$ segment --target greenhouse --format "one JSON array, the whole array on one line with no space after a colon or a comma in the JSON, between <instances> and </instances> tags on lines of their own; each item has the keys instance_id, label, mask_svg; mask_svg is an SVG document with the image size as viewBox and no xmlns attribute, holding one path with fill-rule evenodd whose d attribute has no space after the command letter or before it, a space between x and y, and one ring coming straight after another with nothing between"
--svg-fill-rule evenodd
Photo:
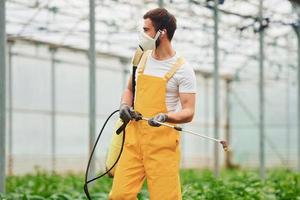
<instances>
[{"instance_id":1,"label":"greenhouse","mask_svg":"<svg viewBox=\"0 0 300 200\"><path fill-rule=\"evenodd\" d=\"M0 199L90 199L84 192L84 186L88 186L91 199L220 199L300 199L300 0L143 0L139 1L127 0L30 0L0 0ZM152 180L151 171L154 154L146 155L155 145L169 143L178 134L176 150L180 169L176 173L180 176L179 195L171 198L168 189L176 190L168 180L158 193ZM131 140L137 140L141 151L145 182L141 182L140 188L135 195L126 189L122 198L114 198L114 190L127 176L117 175L127 171L125 162L135 165L127 158ZM184 61L169 78L165 79L166 89L149 82L160 77L146 75L151 60L161 64L164 60L155 59L155 55L166 55L157 53L171 42L168 50L178 57L169 69L184 57ZM123 144L113 159L113 163L118 160L115 177L105 176L92 182L93 178L107 172L107 162L118 127L115 122L124 123L119 145ZM176 81L184 65L196 77L188 76L185 85L179 81L176 87L176 111L170 112L170 82ZM153 19L144 14L154 10L167 11L168 19L162 18L157 30ZM161 163L153 167L169 172L173 170L173 158L166 156ZM170 37L172 17L176 18L177 27L174 36ZM147 36L147 18L157 37ZM151 56L141 38L144 33L143 39L154 45ZM163 136L147 140L152 129ZM133 119L126 123L123 117L127 110ZM128 90L131 95L132 105L125 104ZM166 95L165 100L157 104L160 94ZM143 54L136 65L135 57L139 53ZM164 135L176 132L164 142ZM195 91L187 87L188 83L194 84ZM147 69L140 69L144 60ZM131 113L140 114L137 120ZM107 120L113 111L115 115ZM139 136L131 136L140 131ZM129 186L133 190L139 186ZM143 151L143 142L147 143Z\"/></svg>"}]
</instances>

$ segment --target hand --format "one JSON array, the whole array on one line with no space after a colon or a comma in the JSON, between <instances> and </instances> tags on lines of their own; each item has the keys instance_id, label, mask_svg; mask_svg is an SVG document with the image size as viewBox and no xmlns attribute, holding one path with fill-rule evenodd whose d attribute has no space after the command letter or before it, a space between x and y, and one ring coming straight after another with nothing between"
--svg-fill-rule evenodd
<instances>
[{"instance_id":1,"label":"hand","mask_svg":"<svg viewBox=\"0 0 300 200\"><path fill-rule=\"evenodd\" d=\"M142 120L142 114L138 112L133 110L132 108L131 110L131 114L132 118L136 121Z\"/></svg>"},{"instance_id":2,"label":"hand","mask_svg":"<svg viewBox=\"0 0 300 200\"><path fill-rule=\"evenodd\" d=\"M122 104L121 105L119 111L120 109L120 118L124 121L122 122L128 123L130 120L135 119L137 121L141 120L142 119L142 115L139 113L135 111L134 110L133 108L128 106L128 105L124 103Z\"/></svg>"},{"instance_id":3,"label":"hand","mask_svg":"<svg viewBox=\"0 0 300 200\"><path fill-rule=\"evenodd\" d=\"M161 113L159 114L158 114L149 120L148 123L150 126L158 127L162 125L156 122L160 122L162 123L166 122L168 117L167 114Z\"/></svg>"},{"instance_id":4,"label":"hand","mask_svg":"<svg viewBox=\"0 0 300 200\"><path fill-rule=\"evenodd\" d=\"M132 108L128 105L124 103L123 102L120 106L119 110L120 117L124 123L128 123L131 119L132 120L131 110Z\"/></svg>"}]
</instances>

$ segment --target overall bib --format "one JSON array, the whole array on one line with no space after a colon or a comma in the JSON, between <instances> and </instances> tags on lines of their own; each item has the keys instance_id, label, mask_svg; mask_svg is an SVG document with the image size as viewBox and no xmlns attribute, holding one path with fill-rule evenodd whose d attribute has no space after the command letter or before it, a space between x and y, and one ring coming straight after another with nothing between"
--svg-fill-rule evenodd
<instances>
[{"instance_id":1,"label":"overall bib","mask_svg":"<svg viewBox=\"0 0 300 200\"><path fill-rule=\"evenodd\" d=\"M181 200L181 192L179 175L180 155L179 141L180 137L179 132L166 126L154 127L148 125L148 122L143 120L137 121L132 120L126 127L126 136L124 148L115 173L112 189L109 196L109 200L137 200L137 195L141 188L146 177L151 200ZM135 110L139 112L145 117L150 118L160 113L167 113L166 98L166 88L168 80L174 75L184 62L183 58L178 58L176 62L169 71L162 77L151 76L144 74L145 64L148 57L151 51L146 51L142 57L138 71L137 84L135 102Z\"/></svg>"}]
</instances>

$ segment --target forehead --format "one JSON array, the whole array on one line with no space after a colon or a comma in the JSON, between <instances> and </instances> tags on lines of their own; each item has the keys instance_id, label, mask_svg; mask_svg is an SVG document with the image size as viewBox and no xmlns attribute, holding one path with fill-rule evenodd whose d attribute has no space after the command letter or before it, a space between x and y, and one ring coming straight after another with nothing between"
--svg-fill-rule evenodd
<instances>
[{"instance_id":1,"label":"forehead","mask_svg":"<svg viewBox=\"0 0 300 200\"><path fill-rule=\"evenodd\" d=\"M143 27L146 28L154 28L152 21L148 18L146 19L144 19L144 23Z\"/></svg>"}]
</instances>

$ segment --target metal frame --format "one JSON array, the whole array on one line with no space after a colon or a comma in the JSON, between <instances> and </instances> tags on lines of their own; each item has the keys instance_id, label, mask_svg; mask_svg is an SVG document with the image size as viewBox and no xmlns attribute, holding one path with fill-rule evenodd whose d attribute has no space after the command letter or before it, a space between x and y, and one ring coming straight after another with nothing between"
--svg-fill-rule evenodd
<instances>
[{"instance_id":1,"label":"metal frame","mask_svg":"<svg viewBox=\"0 0 300 200\"><path fill-rule=\"evenodd\" d=\"M89 154L91 153L95 141L96 127L95 128L96 120L96 63L95 36L95 0L90 0L89 3L89 14L90 12L89 19L90 28L89 37ZM92 158L90 168L90 177L93 177L95 174L95 158Z\"/></svg>"},{"instance_id":2,"label":"metal frame","mask_svg":"<svg viewBox=\"0 0 300 200\"><path fill-rule=\"evenodd\" d=\"M14 158L13 157L13 66L12 59L13 55L12 50L13 42L9 42L8 45L8 90L8 135L8 175L13 175Z\"/></svg>"},{"instance_id":3,"label":"metal frame","mask_svg":"<svg viewBox=\"0 0 300 200\"><path fill-rule=\"evenodd\" d=\"M219 138L219 44L218 46L219 37L218 33L219 29L219 13L218 9L219 0L214 0L214 11L213 9L214 15L214 71L213 75L214 89L214 138ZM219 176L220 171L219 154L219 147L215 142L214 147L214 170L215 176Z\"/></svg>"},{"instance_id":4,"label":"metal frame","mask_svg":"<svg viewBox=\"0 0 300 200\"><path fill-rule=\"evenodd\" d=\"M56 170L56 73L55 58L56 48L50 48L51 60L51 112L51 145L52 163L52 172L54 173Z\"/></svg>"},{"instance_id":5,"label":"metal frame","mask_svg":"<svg viewBox=\"0 0 300 200\"><path fill-rule=\"evenodd\" d=\"M6 15L5 12L5 0L0 0L0 193L4 193L5 191L6 165L6 127L5 129L6 123L6 28L5 19Z\"/></svg>"},{"instance_id":6,"label":"metal frame","mask_svg":"<svg viewBox=\"0 0 300 200\"><path fill-rule=\"evenodd\" d=\"M265 104L264 100L265 96L264 85L264 38L263 17L263 0L260 0L259 7L259 21L260 25L259 36L259 149L260 169L260 176L263 180L265 177L265 144L264 140L265 136L265 112L264 114L265 108Z\"/></svg>"}]
</instances>

